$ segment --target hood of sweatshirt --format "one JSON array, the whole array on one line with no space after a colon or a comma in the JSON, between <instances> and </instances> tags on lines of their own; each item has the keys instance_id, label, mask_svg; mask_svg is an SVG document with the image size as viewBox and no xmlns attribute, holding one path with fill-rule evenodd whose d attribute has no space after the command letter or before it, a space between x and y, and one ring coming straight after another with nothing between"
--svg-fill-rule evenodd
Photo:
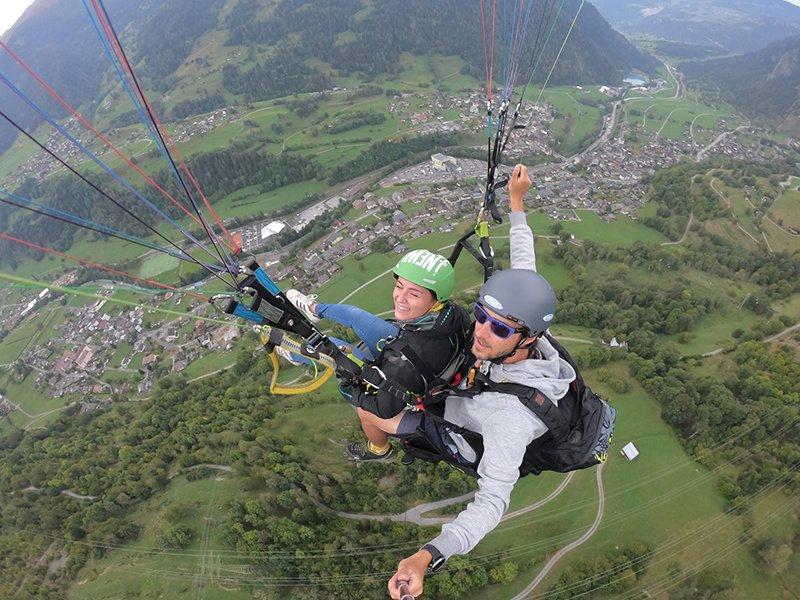
<instances>
[{"instance_id":1,"label":"hood of sweatshirt","mask_svg":"<svg viewBox=\"0 0 800 600\"><path fill-rule=\"evenodd\" d=\"M540 337L536 346L539 356L527 359L511 364L498 364L484 363L481 368L495 383L513 383L535 388L555 403L567 393L570 384L576 377L575 370L567 361L560 357L557 351L546 338Z\"/></svg>"}]
</instances>

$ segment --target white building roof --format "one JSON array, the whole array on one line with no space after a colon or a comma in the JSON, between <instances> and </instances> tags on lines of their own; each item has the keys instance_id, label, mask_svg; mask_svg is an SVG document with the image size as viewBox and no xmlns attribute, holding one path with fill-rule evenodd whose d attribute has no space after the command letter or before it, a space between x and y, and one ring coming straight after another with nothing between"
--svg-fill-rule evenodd
<instances>
[{"instance_id":1,"label":"white building roof","mask_svg":"<svg viewBox=\"0 0 800 600\"><path fill-rule=\"evenodd\" d=\"M637 457L639 454L638 450L633 443L634 442L629 442L623 447L621 451L624 456L630 461Z\"/></svg>"},{"instance_id":2,"label":"white building roof","mask_svg":"<svg viewBox=\"0 0 800 600\"><path fill-rule=\"evenodd\" d=\"M261 228L261 236L262 240L281 232L286 226L284 223L278 221L274 221Z\"/></svg>"}]
</instances>

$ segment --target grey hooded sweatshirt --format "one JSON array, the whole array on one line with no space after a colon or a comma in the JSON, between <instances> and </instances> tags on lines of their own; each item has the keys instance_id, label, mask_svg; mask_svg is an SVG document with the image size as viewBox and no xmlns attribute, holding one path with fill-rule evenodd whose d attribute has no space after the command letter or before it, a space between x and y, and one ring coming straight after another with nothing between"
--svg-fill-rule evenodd
<instances>
[{"instance_id":1,"label":"grey hooded sweatshirt","mask_svg":"<svg viewBox=\"0 0 800 600\"><path fill-rule=\"evenodd\" d=\"M447 558L455 554L466 554L488 533L495 528L508 508L511 492L519 477L519 468L527 446L547 431L545 424L512 395L488 391L471 398L452 396L446 400L444 418L449 421L483 436L484 452L478 467L478 489L472 502L450 523L443 526L440 535L430 542ZM575 370L557 352L546 339L540 338L537 344L538 356L512 364L483 364L480 369L496 383L516 383L536 388L555 404L567 393L569 385L575 378ZM511 268L536 270L533 235L523 212L511 212L510 218ZM474 461L476 454L463 437L453 434L453 439L463 457Z\"/></svg>"}]
</instances>

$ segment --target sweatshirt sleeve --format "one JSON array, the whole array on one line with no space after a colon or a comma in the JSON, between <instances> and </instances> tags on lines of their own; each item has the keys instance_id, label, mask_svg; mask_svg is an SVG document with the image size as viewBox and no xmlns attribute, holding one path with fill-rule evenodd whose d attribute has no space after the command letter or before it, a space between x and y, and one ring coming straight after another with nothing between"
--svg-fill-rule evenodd
<instances>
[{"instance_id":1,"label":"sweatshirt sleeve","mask_svg":"<svg viewBox=\"0 0 800 600\"><path fill-rule=\"evenodd\" d=\"M536 271L536 265L533 233L526 220L526 214L521 211L509 213L510 225L510 256L511 268L518 269L524 269Z\"/></svg>"},{"instance_id":2,"label":"sweatshirt sleeve","mask_svg":"<svg viewBox=\"0 0 800 600\"><path fill-rule=\"evenodd\" d=\"M499 411L484 432L485 450L477 469L478 477L478 489L472 502L450 523L444 525L440 534L430 542L446 559L455 554L467 554L486 535L498 525L509 504L511 491L519 478L519 470L526 448L533 439L542 435L548 428L531 413L530 418L536 422L533 428L528 421L521 424L519 413L511 411Z\"/></svg>"}]
</instances>

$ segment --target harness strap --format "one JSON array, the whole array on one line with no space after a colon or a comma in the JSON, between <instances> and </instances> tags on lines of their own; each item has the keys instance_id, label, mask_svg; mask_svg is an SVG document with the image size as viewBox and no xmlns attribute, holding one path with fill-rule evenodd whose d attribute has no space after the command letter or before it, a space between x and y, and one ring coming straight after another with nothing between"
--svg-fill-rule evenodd
<instances>
[{"instance_id":1,"label":"harness strap","mask_svg":"<svg viewBox=\"0 0 800 600\"><path fill-rule=\"evenodd\" d=\"M423 378L427 386L438 378L438 374L433 371L426 362L421 359L413 349L409 343L400 336L388 345L384 350L392 350L397 352L406 358Z\"/></svg>"}]
</instances>

